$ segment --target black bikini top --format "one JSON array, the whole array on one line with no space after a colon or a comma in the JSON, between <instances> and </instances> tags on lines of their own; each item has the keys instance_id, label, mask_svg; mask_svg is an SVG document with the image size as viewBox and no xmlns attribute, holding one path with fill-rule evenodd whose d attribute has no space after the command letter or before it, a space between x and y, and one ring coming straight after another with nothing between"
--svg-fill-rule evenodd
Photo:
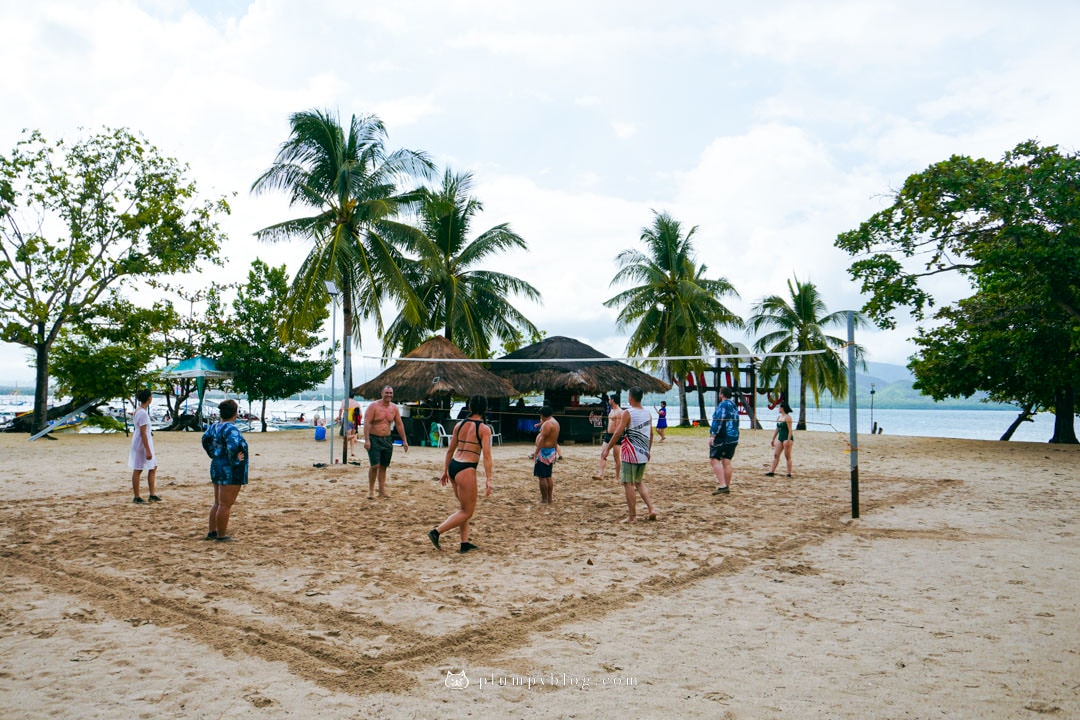
<instances>
[{"instance_id":1,"label":"black bikini top","mask_svg":"<svg viewBox=\"0 0 1080 720\"><path fill-rule=\"evenodd\" d=\"M482 423L478 420L466 419L459 423L455 429L454 433L459 445L458 449L465 452L469 452L479 456L481 454L482 444L479 440L479 431ZM470 422L475 424L474 439L465 439L459 433L462 426ZM476 446L476 450L460 447L465 444Z\"/></svg>"}]
</instances>

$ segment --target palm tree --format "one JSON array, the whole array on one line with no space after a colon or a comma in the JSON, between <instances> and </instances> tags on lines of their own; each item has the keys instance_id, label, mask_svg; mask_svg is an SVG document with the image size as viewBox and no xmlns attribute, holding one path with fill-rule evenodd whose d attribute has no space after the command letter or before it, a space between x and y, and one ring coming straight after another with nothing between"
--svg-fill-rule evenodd
<instances>
[{"instance_id":1,"label":"palm tree","mask_svg":"<svg viewBox=\"0 0 1080 720\"><path fill-rule=\"evenodd\" d=\"M520 343L523 332L536 336L539 330L508 299L512 294L539 301L540 292L529 283L512 276L476 268L478 264L489 257L514 248L527 249L527 243L506 224L497 225L469 240L468 236L474 219L483 209L481 202L469 195L473 183L470 172L456 175L446 169L441 188L425 193L419 203L419 226L423 233L409 239L409 248L417 256L405 264L405 273L425 312L420 322L413 322L404 311L391 323L383 337L384 352L389 354L396 348L407 353L427 340L431 332L442 331L446 339L456 344L467 355L483 359L491 355L490 339L495 336L505 344Z\"/></svg>"},{"instance_id":2,"label":"palm tree","mask_svg":"<svg viewBox=\"0 0 1080 720\"><path fill-rule=\"evenodd\" d=\"M790 373L797 369L800 381L798 430L806 430L807 389L811 390L816 408L822 392L827 391L836 399L845 399L847 391L846 367L843 352L846 348L846 339L826 334L826 328L832 326L846 327L847 311L829 313L815 285L810 282L802 283L796 278L787 282L790 297L770 296L755 304L747 325L755 333L764 328L772 330L755 341L754 350L767 353L781 353L823 351L815 354L767 357L762 364L761 374L767 385L770 378L776 378L776 386L787 399ZM855 326L865 327L869 323L862 313L855 312ZM856 362L864 366L864 349L856 344L855 351Z\"/></svg>"},{"instance_id":3,"label":"palm tree","mask_svg":"<svg viewBox=\"0 0 1080 720\"><path fill-rule=\"evenodd\" d=\"M632 249L621 251L616 258L619 269L610 284L629 282L637 284L604 302L605 307L622 307L617 318L620 329L638 323L627 344L627 354L645 353L652 356L676 356L703 355L714 349L728 350L730 343L718 332L721 326L742 327L742 320L721 303L721 297L738 294L725 278L712 279L706 278L707 266L697 265L692 238L698 227L693 227L684 234L680 223L667 214L654 211L653 224L642 229L640 238L647 248L644 252ZM689 426L685 381L687 372L706 369L703 361L685 360L650 362L652 368L666 371L670 380L679 387L681 425Z\"/></svg>"},{"instance_id":4,"label":"palm tree","mask_svg":"<svg viewBox=\"0 0 1080 720\"><path fill-rule=\"evenodd\" d=\"M419 303L402 272L397 242L414 230L392 218L418 198L417 191L400 193L396 183L410 176L429 177L433 166L424 153L408 150L385 150L387 133L377 116L353 116L346 130L330 111L308 110L290 116L291 134L280 148L272 166L253 183L252 192L286 191L292 204L313 208L315 214L278 223L257 231L256 236L268 242L301 237L315 244L295 277L290 293L290 317L285 320L288 329L298 320L325 310L329 296L323 281L331 280L340 288L343 310L343 372L347 394L352 395L351 337L360 340L359 323L353 323L357 310L361 317L375 317L381 331L380 299L387 294L404 299L403 305L414 320L420 316Z\"/></svg>"}]
</instances>

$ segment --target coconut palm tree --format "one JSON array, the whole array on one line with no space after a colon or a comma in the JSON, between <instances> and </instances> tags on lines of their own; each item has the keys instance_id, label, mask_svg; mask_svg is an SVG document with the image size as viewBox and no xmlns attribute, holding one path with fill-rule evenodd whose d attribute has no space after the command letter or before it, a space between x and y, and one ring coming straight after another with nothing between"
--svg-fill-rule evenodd
<instances>
[{"instance_id":1,"label":"coconut palm tree","mask_svg":"<svg viewBox=\"0 0 1080 720\"><path fill-rule=\"evenodd\" d=\"M720 327L741 328L743 322L721 302L722 297L738 294L725 278L711 279L706 276L707 266L697 264L692 239L697 227L692 227L684 234L680 223L668 214L654 211L654 223L642 229L640 239L645 245L645 252L629 248L616 256L618 270L610 284L635 283L633 287L619 293L603 304L608 307L622 307L616 319L621 329L637 323L627 345L628 355L643 353L653 356L676 356L703 355L715 349L727 351L731 345L719 332ZM679 389L681 425L689 426L685 381L686 373L706 369L702 361L673 360L650 362L651 368L663 370Z\"/></svg>"},{"instance_id":2,"label":"coconut palm tree","mask_svg":"<svg viewBox=\"0 0 1080 720\"><path fill-rule=\"evenodd\" d=\"M258 238L270 241L301 238L314 244L294 279L290 294L291 317L286 319L287 329L297 320L324 310L330 298L323 281L332 280L340 291L344 317L343 368L346 392L352 394L351 338L361 339L354 315L375 318L381 331L380 299L388 294L403 299L403 305L414 320L420 317L419 302L402 273L397 242L416 230L394 220L396 215L419 197L416 191L400 192L397 183L408 177L429 177L433 166L424 153L408 150L386 151L386 129L376 116L353 116L346 129L330 111L308 110L290 116L291 135L281 146L273 163L251 186L254 194L282 190L289 195L290 204L312 209L314 214L277 223L256 232Z\"/></svg>"},{"instance_id":3,"label":"coconut palm tree","mask_svg":"<svg viewBox=\"0 0 1080 720\"><path fill-rule=\"evenodd\" d=\"M419 322L412 321L404 311L388 327L383 336L384 353L389 354L396 348L408 353L429 338L431 333L440 331L467 355L480 358L491 357L490 339L494 337L506 344L520 343L524 332L534 337L539 331L510 301L512 294L539 301L540 292L530 284L513 276L477 268L478 264L497 254L516 248L527 249L527 243L506 224L496 225L469 239L473 222L483 208L481 202L470 195L472 177L471 173L455 174L446 169L441 188L423 193L418 208L418 223L421 233L408 239L410 258L404 266L406 277L426 312Z\"/></svg>"},{"instance_id":4,"label":"coconut palm tree","mask_svg":"<svg viewBox=\"0 0 1080 720\"><path fill-rule=\"evenodd\" d=\"M755 350L766 353L784 353L821 350L816 354L766 357L762 364L761 374L767 385L771 378L784 397L788 397L790 373L797 371L800 381L798 430L806 430L807 389L811 390L816 408L822 393L827 390L836 400L846 398L847 379L844 355L847 343L845 338L828 335L825 329L832 326L846 327L847 311L829 313L815 285L811 282L801 283L797 278L788 281L789 297L769 296L754 305L747 326L754 333L764 328L770 330L754 343ZM865 367L863 347L856 345L855 350L856 362ZM855 325L864 328L869 323L862 313L855 312Z\"/></svg>"}]
</instances>

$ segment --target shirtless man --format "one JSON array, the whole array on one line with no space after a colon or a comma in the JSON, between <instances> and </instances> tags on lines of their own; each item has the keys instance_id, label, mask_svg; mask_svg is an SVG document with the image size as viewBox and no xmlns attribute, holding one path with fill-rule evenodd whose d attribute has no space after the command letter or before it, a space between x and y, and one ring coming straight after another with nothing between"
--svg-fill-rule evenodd
<instances>
[{"instance_id":1,"label":"shirtless man","mask_svg":"<svg viewBox=\"0 0 1080 720\"><path fill-rule=\"evenodd\" d=\"M407 452L409 446L399 408L393 402L393 387L385 386L382 391L380 400L370 403L364 415L363 425L364 435L364 447L368 454L370 464L369 473L369 490L368 499L374 499L376 479L378 480L378 497L386 497L385 486L387 469L392 459L393 447L391 435L394 426L402 440L403 451Z\"/></svg>"},{"instance_id":2,"label":"shirtless man","mask_svg":"<svg viewBox=\"0 0 1080 720\"><path fill-rule=\"evenodd\" d=\"M611 439L617 428L623 412L618 403L617 395L613 395L608 401L607 426L606 431L602 435L602 442L606 445ZM607 459L603 452L600 457L598 473L593 478L599 480L603 480ZM621 467L621 460L619 451L612 454L614 462L616 479L620 477ZM621 438L617 444L621 445Z\"/></svg>"},{"instance_id":3,"label":"shirtless man","mask_svg":"<svg viewBox=\"0 0 1080 720\"><path fill-rule=\"evenodd\" d=\"M553 409L546 404L541 410L541 422L535 444L535 452L529 456L534 459L534 475L538 480L542 504L552 504L553 482L553 465L559 457L558 442L560 427L558 421L553 418Z\"/></svg>"}]
</instances>

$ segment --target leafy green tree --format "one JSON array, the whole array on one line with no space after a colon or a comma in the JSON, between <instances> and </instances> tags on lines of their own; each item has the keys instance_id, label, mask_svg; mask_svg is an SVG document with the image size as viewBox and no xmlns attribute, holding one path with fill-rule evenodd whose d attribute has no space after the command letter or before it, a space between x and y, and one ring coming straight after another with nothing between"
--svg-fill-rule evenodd
<instances>
[{"instance_id":1,"label":"leafy green tree","mask_svg":"<svg viewBox=\"0 0 1080 720\"><path fill-rule=\"evenodd\" d=\"M154 337L164 324L173 318L172 307L166 303L159 303L150 308L139 308L127 301L120 300L100 308L95 322L64 328L54 346L50 365L60 393L71 397L70 407L78 407L92 400L107 401L117 397L133 402L137 389L156 385L157 374L152 365L161 357L162 343Z\"/></svg>"},{"instance_id":2,"label":"leafy green tree","mask_svg":"<svg viewBox=\"0 0 1080 720\"><path fill-rule=\"evenodd\" d=\"M792 372L799 372L799 416L796 428L804 431L806 427L807 389L813 393L815 408L819 405L821 393L828 391L835 399L844 399L847 394L847 376L844 355L847 345L846 338L828 335L826 330L831 326L847 327L847 311L829 313L816 285L796 279L788 281L789 298L778 295L769 296L754 305L746 326L754 333L766 330L754 343L755 350L765 353L783 353L824 351L814 354L765 357L761 367L761 375L767 385L775 377L776 385L785 397L789 397L789 379ZM855 346L856 362L865 365L863 347ZM855 327L865 326L869 323L861 313L855 313Z\"/></svg>"},{"instance_id":3,"label":"leafy green tree","mask_svg":"<svg viewBox=\"0 0 1080 720\"><path fill-rule=\"evenodd\" d=\"M282 324L288 310L289 290L288 276L285 267L273 268L257 258L252 264L247 283L241 287L233 304L233 320L221 328L217 352L221 368L233 372L232 385L237 392L261 403L260 415L262 431L266 431L266 401L285 398L316 386L331 373L330 355L314 360L307 357L319 344L318 331L328 313L309 315L306 328L296 323L283 341Z\"/></svg>"},{"instance_id":4,"label":"leafy green tree","mask_svg":"<svg viewBox=\"0 0 1080 720\"><path fill-rule=\"evenodd\" d=\"M181 411L189 399L198 393L198 381L193 378L173 378L161 372L179 361L201 355L216 357L221 329L234 324L220 298L220 287L191 291L153 283L158 291L168 295L149 308L140 308L122 298L99 306L97 317L91 322L65 328L55 344L50 365L61 392L74 398L70 403L50 410L50 417L63 414L88 400L121 397L132 402L136 389L148 387L163 395L172 422L165 430L188 429L194 425ZM206 386L221 385L222 380L206 380Z\"/></svg>"},{"instance_id":5,"label":"leafy green tree","mask_svg":"<svg viewBox=\"0 0 1080 720\"><path fill-rule=\"evenodd\" d=\"M634 283L631 287L604 302L606 307L621 307L616 320L622 329L636 323L627 345L627 353L682 357L707 354L715 348L726 352L732 346L719 332L720 327L742 328L742 320L722 303L722 297L738 294L725 278L711 279L706 276L707 266L697 264L693 244L694 226L684 233L681 224L668 214L654 211L653 224L643 228L640 238L646 250L627 249L616 255L618 270L610 284ZM688 372L707 369L704 362L692 360L672 360L652 363L653 369L666 369L669 379L679 388L681 425L690 426L684 381Z\"/></svg>"},{"instance_id":6,"label":"leafy green tree","mask_svg":"<svg viewBox=\"0 0 1080 720\"><path fill-rule=\"evenodd\" d=\"M935 316L941 324L914 339L919 351L912 359L910 365L916 376L915 388L937 400L953 397L969 397L981 390L988 394L986 401L1013 404L1021 408L1017 417L999 439L1009 440L1021 422L1030 421L1035 413L1046 410L1045 400L1054 396L1055 389L1080 375L1078 355L1070 350L1071 327L1068 321L1047 326L1046 318L1023 298L1010 293L997 293L985 290L939 310ZM1040 368L1030 377L1018 377L1015 370L1019 368Z\"/></svg>"},{"instance_id":7,"label":"leafy green tree","mask_svg":"<svg viewBox=\"0 0 1080 720\"><path fill-rule=\"evenodd\" d=\"M955 156L908 178L890 206L836 240L837 246L858 257L848 269L871 297L864 309L880 327L895 327L894 311L904 306L920 321L936 302L924 279L946 273L958 273L968 281L973 298L983 294L979 307L998 306L1000 318L991 325L1009 322L1047 333L1047 338L1031 339L1036 346L1044 348L1061 341L1075 357L1080 345L1080 154L1062 154L1056 146L1042 147L1030 140L1005 154L1001 162ZM1051 360L1020 366L1024 353L1012 355L1013 396L1052 409L1056 416L1052 442L1077 443L1074 427L1076 373L1061 373ZM996 340L1004 351L1009 346L1005 334L984 332L967 323L962 328L980 331L982 341ZM980 380L975 389L995 390L1003 378ZM960 319L956 314L941 317L946 323ZM924 374L937 365L921 365ZM927 377L927 386L939 384ZM994 346L982 345L988 353Z\"/></svg>"},{"instance_id":8,"label":"leafy green tree","mask_svg":"<svg viewBox=\"0 0 1080 720\"><path fill-rule=\"evenodd\" d=\"M472 176L468 173L456 175L446 169L441 188L423 194L419 207L419 226L423 234L409 240L411 255L404 272L425 311L420 323L410 322L404 311L390 324L383 336L384 352L388 354L397 349L407 353L427 340L431 333L440 331L468 355L481 358L491 357L491 338L497 338L504 344L520 344L524 335L535 336L538 330L510 301L512 294L537 301L541 294L530 284L513 276L478 268L478 264L492 256L516 248L527 249L527 243L504 223L488 229L469 239L474 219L483 209L481 202L470 195Z\"/></svg>"},{"instance_id":9,"label":"leafy green tree","mask_svg":"<svg viewBox=\"0 0 1080 720\"><path fill-rule=\"evenodd\" d=\"M22 345L34 352L36 370L33 430L45 427L51 349L64 326L91 322L100 304L112 300L112 295L139 279L197 270L206 261L215 261L223 236L214 217L229 210L224 199L199 202L195 184L185 178L186 168L126 129L107 130L75 143L49 143L39 132L27 132L9 155L0 156L0 340Z\"/></svg>"},{"instance_id":10,"label":"leafy green tree","mask_svg":"<svg viewBox=\"0 0 1080 720\"><path fill-rule=\"evenodd\" d=\"M257 237L270 241L299 238L314 244L293 281L285 331L307 325L311 318L326 310L330 298L323 282L333 281L341 294L343 313L343 371L346 390L351 396L352 382L351 338L360 339L360 327L354 316L374 317L381 333L380 300L389 295L400 299L410 322L419 323L423 310L401 268L402 261L398 243L419 231L393 219L419 199L419 191L399 192L398 182L407 177L429 177L433 166L424 153L408 150L386 151L387 134L381 121L374 116L352 117L347 129L328 111L308 110L290 116L291 136L282 144L272 166L254 182L252 192L285 191L291 204L314 210L315 214L281 222L256 232ZM343 447L343 461L347 459L347 448Z\"/></svg>"}]
</instances>

